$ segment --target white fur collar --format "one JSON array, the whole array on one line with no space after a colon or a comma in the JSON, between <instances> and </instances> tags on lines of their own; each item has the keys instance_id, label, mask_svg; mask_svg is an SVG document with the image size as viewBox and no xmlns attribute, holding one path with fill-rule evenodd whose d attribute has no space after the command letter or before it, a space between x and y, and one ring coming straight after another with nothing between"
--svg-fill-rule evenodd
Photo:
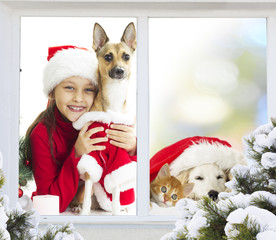
<instances>
[{"instance_id":1,"label":"white fur collar","mask_svg":"<svg viewBox=\"0 0 276 240\"><path fill-rule=\"evenodd\" d=\"M115 112L109 110L106 112L98 111L88 112L82 115L77 121L73 123L73 127L78 130L80 130L87 122L91 121L95 121L109 124L110 122L117 124L132 125L134 122L134 117L128 114Z\"/></svg>"}]
</instances>

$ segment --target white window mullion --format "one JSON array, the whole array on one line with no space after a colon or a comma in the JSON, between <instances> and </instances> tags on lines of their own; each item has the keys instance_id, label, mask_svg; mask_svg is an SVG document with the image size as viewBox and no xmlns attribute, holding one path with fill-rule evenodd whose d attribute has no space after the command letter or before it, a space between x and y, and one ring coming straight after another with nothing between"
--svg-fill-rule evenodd
<instances>
[{"instance_id":1,"label":"white window mullion","mask_svg":"<svg viewBox=\"0 0 276 240\"><path fill-rule=\"evenodd\" d=\"M276 69L275 65L276 61L276 44L275 46L276 38L276 17L270 17L268 18L267 19L267 101L268 107L267 111L269 120L272 117L276 117L276 109L275 105L276 101L276 96L275 92L276 88Z\"/></svg>"},{"instance_id":2,"label":"white window mullion","mask_svg":"<svg viewBox=\"0 0 276 240\"><path fill-rule=\"evenodd\" d=\"M3 170L6 181L2 191L9 196L9 203L11 207L15 207L18 196L18 166L19 138L18 140L19 133L18 129L19 119L19 62L20 28L20 18L17 14L7 7L3 6L0 2L0 37L1 35L0 44L0 80L1 84L0 97L1 118L0 135L0 151L3 156Z\"/></svg>"},{"instance_id":3,"label":"white window mullion","mask_svg":"<svg viewBox=\"0 0 276 240\"><path fill-rule=\"evenodd\" d=\"M149 77L148 54L149 50L148 35L148 17L138 17L137 24L137 41L138 45L137 50L137 131L137 147L138 151L137 174L137 216L142 217L148 216L149 206Z\"/></svg>"}]
</instances>

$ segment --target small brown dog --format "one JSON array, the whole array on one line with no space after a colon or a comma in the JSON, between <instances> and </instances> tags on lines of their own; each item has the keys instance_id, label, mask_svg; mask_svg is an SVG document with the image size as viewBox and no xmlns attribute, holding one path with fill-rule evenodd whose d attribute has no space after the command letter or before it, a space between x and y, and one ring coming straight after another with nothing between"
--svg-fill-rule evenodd
<instances>
[{"instance_id":1,"label":"small brown dog","mask_svg":"<svg viewBox=\"0 0 276 240\"><path fill-rule=\"evenodd\" d=\"M126 28L121 39L121 43L109 43L109 39L104 30L97 22L94 27L93 37L93 48L97 54L98 62L99 79L98 82L99 91L92 107L91 111L105 111L109 109L115 112L125 112L126 97L128 84L131 72L131 59L136 48L136 31L133 23L130 23Z\"/></svg>"},{"instance_id":2,"label":"small brown dog","mask_svg":"<svg viewBox=\"0 0 276 240\"><path fill-rule=\"evenodd\" d=\"M131 71L131 60L136 47L136 32L133 22L126 27L119 43L110 43L108 38L103 28L97 22L94 26L93 37L93 48L96 53L98 61L98 92L90 111L79 118L74 124L75 129L81 129L83 125L89 121L93 121L93 124L104 124L104 128L108 128L110 123L124 124L131 125L134 121L126 116L126 109L127 93ZM101 207L106 206L106 203L101 205L103 196L97 196L97 192L95 188L99 186L112 196L111 210L113 215L119 214L120 210L120 194L131 190L134 186L136 170L136 163L130 161L128 155L125 150L120 148L117 150L108 150L92 152L87 155L83 155L78 164L78 169L81 177L85 182L84 187L80 188L74 200L75 205L83 202L82 209L82 214L85 215L89 214L92 203L91 197L93 193L93 186L98 201ZM116 147L109 144L105 149ZM104 179L104 182L99 183L99 179Z\"/></svg>"}]
</instances>

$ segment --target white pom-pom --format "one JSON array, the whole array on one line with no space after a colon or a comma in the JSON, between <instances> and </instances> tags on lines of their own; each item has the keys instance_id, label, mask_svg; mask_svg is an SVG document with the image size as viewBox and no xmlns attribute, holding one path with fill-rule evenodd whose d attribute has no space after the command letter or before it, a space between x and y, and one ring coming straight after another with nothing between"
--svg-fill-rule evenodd
<instances>
[{"instance_id":1,"label":"white pom-pom","mask_svg":"<svg viewBox=\"0 0 276 240\"><path fill-rule=\"evenodd\" d=\"M31 200L29 196L25 195L22 196L22 197L18 199L19 202L22 208L27 211L28 210L33 208L32 200Z\"/></svg>"}]
</instances>

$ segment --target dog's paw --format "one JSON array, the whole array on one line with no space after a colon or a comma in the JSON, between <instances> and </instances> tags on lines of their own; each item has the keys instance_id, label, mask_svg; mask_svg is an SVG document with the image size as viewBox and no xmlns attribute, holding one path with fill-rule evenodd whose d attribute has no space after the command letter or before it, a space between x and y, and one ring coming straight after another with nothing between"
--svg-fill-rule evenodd
<instances>
[{"instance_id":1,"label":"dog's paw","mask_svg":"<svg viewBox=\"0 0 276 240\"><path fill-rule=\"evenodd\" d=\"M82 209L81 206L75 206L71 208L71 212L76 213L80 213Z\"/></svg>"}]
</instances>

